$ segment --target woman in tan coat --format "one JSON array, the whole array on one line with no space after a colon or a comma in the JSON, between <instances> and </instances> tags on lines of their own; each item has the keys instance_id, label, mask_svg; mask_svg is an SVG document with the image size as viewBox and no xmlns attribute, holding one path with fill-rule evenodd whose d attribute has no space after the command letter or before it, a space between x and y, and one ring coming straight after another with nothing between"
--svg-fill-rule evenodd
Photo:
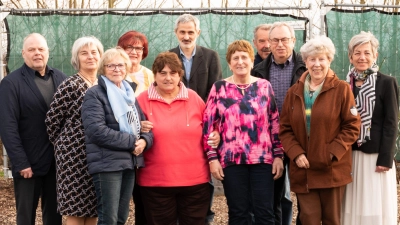
<instances>
[{"instance_id":1,"label":"woman in tan coat","mask_svg":"<svg viewBox=\"0 0 400 225\"><path fill-rule=\"evenodd\" d=\"M307 42L300 50L304 62L308 70L302 75L298 82L289 89L282 108L280 132L279 136L285 151L291 161L290 170L291 190L297 194L301 210L300 217L302 224L312 225L329 224L340 224L340 211L345 185L351 182L351 146L358 137L360 120L355 107L354 98L348 84L344 81L339 80L335 73L329 68L334 56L335 50L332 42L329 38L321 36Z\"/></svg>"}]
</instances>

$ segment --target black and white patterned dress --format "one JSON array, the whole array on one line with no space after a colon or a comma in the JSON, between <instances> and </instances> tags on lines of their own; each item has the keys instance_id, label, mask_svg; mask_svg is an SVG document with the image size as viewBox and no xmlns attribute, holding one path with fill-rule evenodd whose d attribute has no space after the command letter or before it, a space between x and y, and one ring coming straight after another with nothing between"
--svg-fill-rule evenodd
<instances>
[{"instance_id":1,"label":"black and white patterned dress","mask_svg":"<svg viewBox=\"0 0 400 225\"><path fill-rule=\"evenodd\" d=\"M81 217L97 217L96 206L97 203L95 190L92 178L88 171L86 158L84 129L82 125L81 114L81 108L85 94L89 87L83 79L79 75L75 74L64 81L58 88L55 94L46 118L47 131L49 135L50 141L54 144L57 176L57 189L58 211L62 215Z\"/></svg>"}]
</instances>

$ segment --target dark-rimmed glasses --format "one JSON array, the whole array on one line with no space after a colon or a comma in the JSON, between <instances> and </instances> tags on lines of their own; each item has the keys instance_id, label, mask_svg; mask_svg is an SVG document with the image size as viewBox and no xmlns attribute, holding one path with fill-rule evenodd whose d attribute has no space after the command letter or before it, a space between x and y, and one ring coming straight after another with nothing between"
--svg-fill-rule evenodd
<instances>
[{"instance_id":1,"label":"dark-rimmed glasses","mask_svg":"<svg viewBox=\"0 0 400 225\"><path fill-rule=\"evenodd\" d=\"M104 66L108 69L106 70L112 71L116 70L117 67L119 70L125 70L126 66L125 64L105 64Z\"/></svg>"},{"instance_id":2,"label":"dark-rimmed glasses","mask_svg":"<svg viewBox=\"0 0 400 225\"><path fill-rule=\"evenodd\" d=\"M276 45L280 43L278 42L282 42L282 44L288 44L289 42L292 38L285 38L277 39L279 38L274 38L269 40L271 43L272 44Z\"/></svg>"},{"instance_id":3,"label":"dark-rimmed glasses","mask_svg":"<svg viewBox=\"0 0 400 225\"><path fill-rule=\"evenodd\" d=\"M125 49L126 52L131 53L134 49L136 52L137 53L143 53L144 47L143 47L127 46Z\"/></svg>"}]
</instances>

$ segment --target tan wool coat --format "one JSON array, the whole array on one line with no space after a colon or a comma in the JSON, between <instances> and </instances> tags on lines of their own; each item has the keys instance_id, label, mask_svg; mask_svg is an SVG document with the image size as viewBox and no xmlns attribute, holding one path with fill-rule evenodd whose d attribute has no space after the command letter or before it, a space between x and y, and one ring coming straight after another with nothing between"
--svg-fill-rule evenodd
<instances>
[{"instance_id":1,"label":"tan wool coat","mask_svg":"<svg viewBox=\"0 0 400 225\"><path fill-rule=\"evenodd\" d=\"M358 113L350 108L355 107L354 97L348 83L339 79L330 68L321 90L314 103L311 112L310 135L307 135L304 96L304 85L308 70L301 77L288 91L283 105L280 122L280 132L279 136L284 148L284 150L291 161L290 166L290 175L291 191L298 193L308 193L309 189L326 188L330 188L342 186L352 181L351 170L351 146L356 140L359 134L360 122L360 118ZM311 167L307 169L297 167L294 159L301 154L305 154ZM334 156L331 161L330 154Z\"/></svg>"}]
</instances>

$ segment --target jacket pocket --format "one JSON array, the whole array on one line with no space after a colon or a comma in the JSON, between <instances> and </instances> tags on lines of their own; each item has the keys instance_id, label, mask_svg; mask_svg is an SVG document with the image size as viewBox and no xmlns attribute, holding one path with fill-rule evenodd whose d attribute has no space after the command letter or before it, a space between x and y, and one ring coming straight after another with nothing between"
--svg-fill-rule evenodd
<instances>
[{"instance_id":1,"label":"jacket pocket","mask_svg":"<svg viewBox=\"0 0 400 225\"><path fill-rule=\"evenodd\" d=\"M330 153L327 149L328 144L324 144L321 148L310 150L312 151L308 151L307 158L310 164L310 169L315 169L322 170L326 169L331 166L332 162L330 159Z\"/></svg>"}]
</instances>

